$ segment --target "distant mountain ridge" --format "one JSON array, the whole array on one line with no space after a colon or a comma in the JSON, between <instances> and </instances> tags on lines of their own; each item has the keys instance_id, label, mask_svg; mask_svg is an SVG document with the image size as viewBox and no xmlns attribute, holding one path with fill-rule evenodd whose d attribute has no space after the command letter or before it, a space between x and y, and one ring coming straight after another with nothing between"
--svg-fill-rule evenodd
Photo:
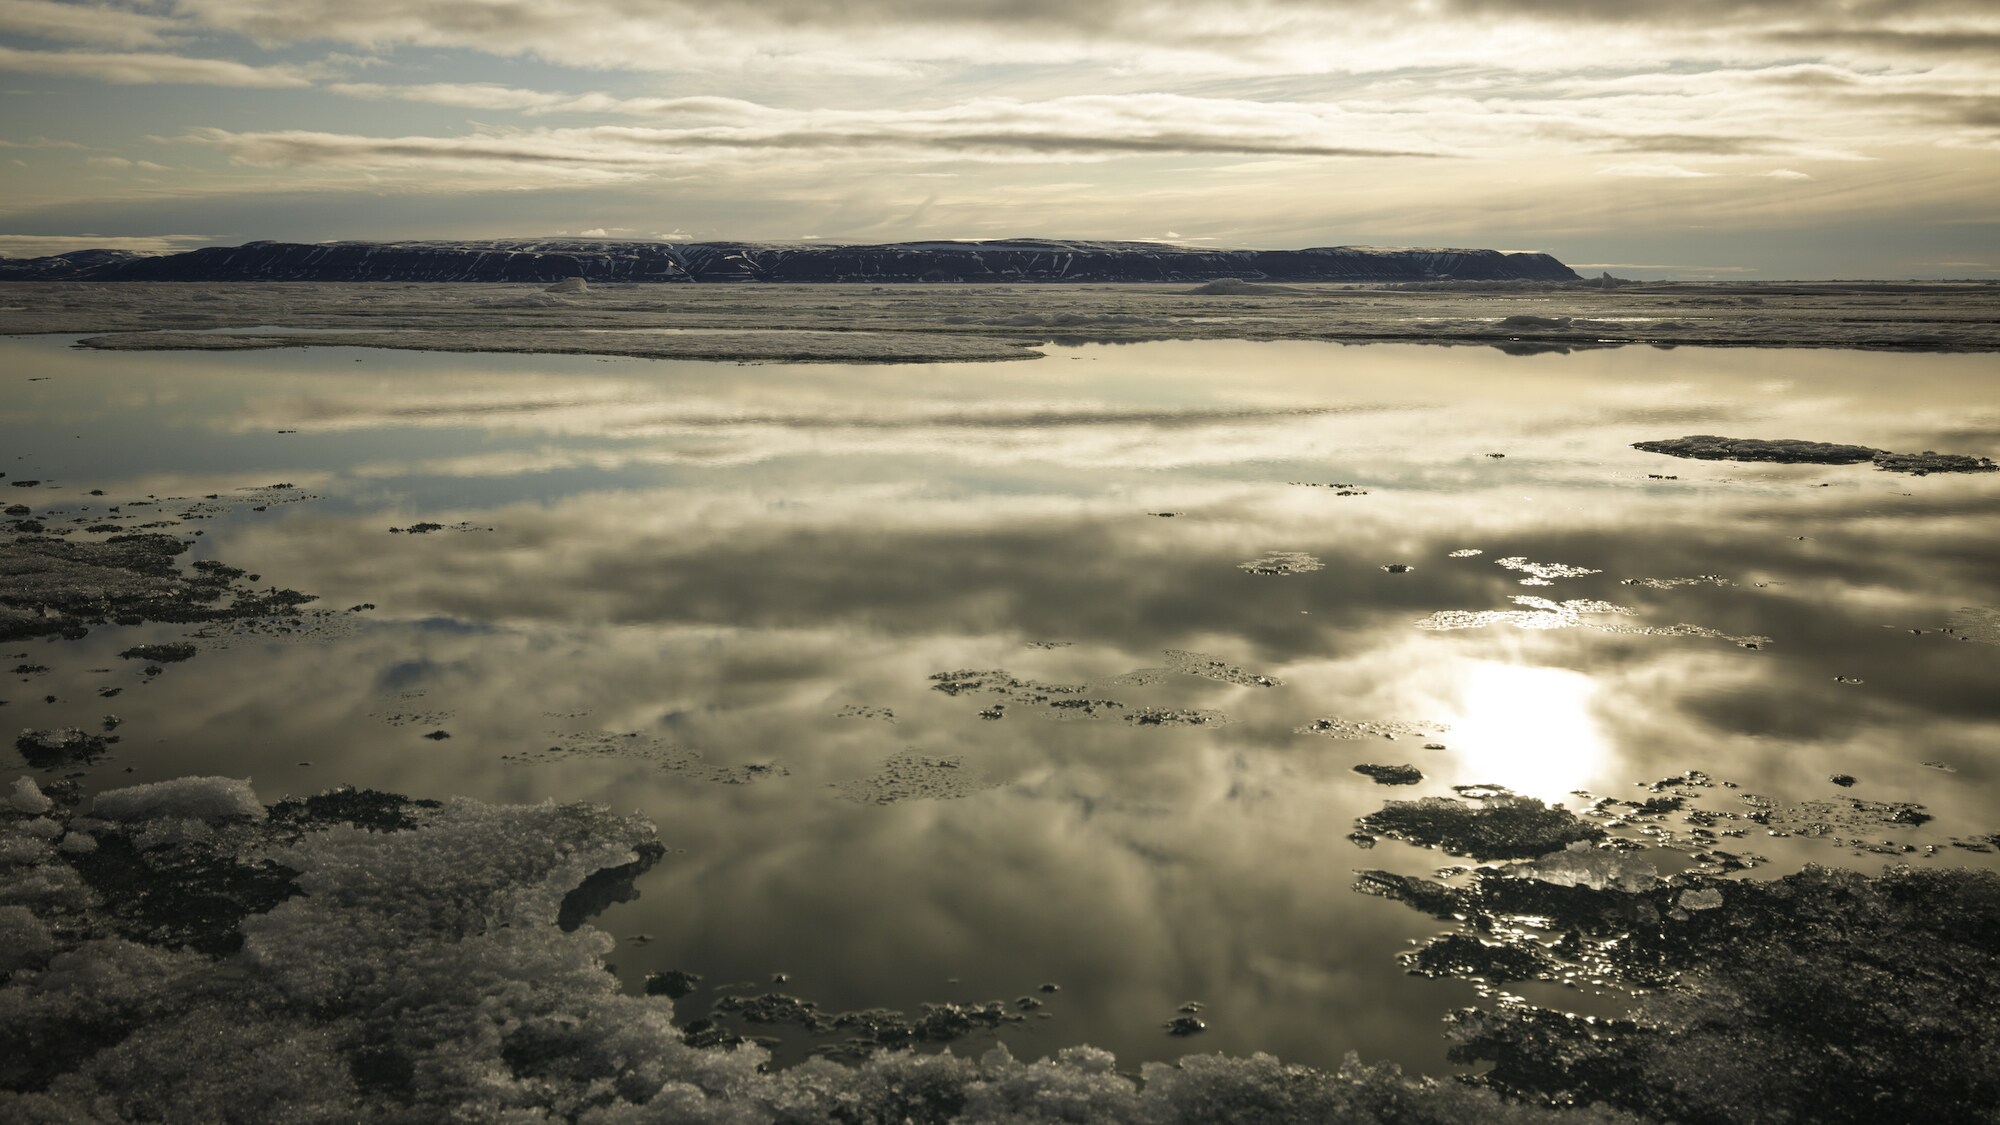
<instances>
[{"instance_id":1,"label":"distant mountain ridge","mask_svg":"<svg viewBox=\"0 0 2000 1125\"><path fill-rule=\"evenodd\" d=\"M293 243L265 241L152 256L97 250L33 259L0 259L0 279L120 281L329 281L554 282L577 276L592 282L1192 282L1231 278L1274 282L1579 281L1579 275L1549 254L1450 248L1321 247L1292 250L1213 249L1160 243L1039 239L910 242L879 244L623 241L604 239L518 239L514 240Z\"/></svg>"},{"instance_id":2,"label":"distant mountain ridge","mask_svg":"<svg viewBox=\"0 0 2000 1125\"><path fill-rule=\"evenodd\" d=\"M71 279L142 257L139 253L123 250L92 249L27 259L0 258L0 280L52 280Z\"/></svg>"}]
</instances>

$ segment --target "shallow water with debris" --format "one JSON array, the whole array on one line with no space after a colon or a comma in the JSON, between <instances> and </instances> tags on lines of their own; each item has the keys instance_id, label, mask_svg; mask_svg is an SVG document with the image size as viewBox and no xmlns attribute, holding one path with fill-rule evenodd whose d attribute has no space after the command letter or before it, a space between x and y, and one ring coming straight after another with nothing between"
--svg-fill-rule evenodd
<instances>
[{"instance_id":1,"label":"shallow water with debris","mask_svg":"<svg viewBox=\"0 0 2000 1125\"><path fill-rule=\"evenodd\" d=\"M800 366L324 349L249 353L88 353L37 337L2 341L5 537L87 543L145 531L188 541L179 563L224 563L253 609L303 590L302 612L49 630L0 644L15 767L92 791L195 773L250 777L265 802L348 783L422 796L599 801L655 820L669 853L600 917L629 990L670 971L699 975L677 1016L776 1041L780 1060L841 1045L846 1030L744 1013L940 1013L969 1048L999 1040L1025 1058L1088 1041L1132 1064L1200 1048L1332 1066L1346 1053L1448 1073L1442 1018L1491 984L1411 972L1399 958L1440 935L1440 922L1390 895L1355 893L1356 870L1418 878L1467 862L1431 824L1455 808L1563 803L1585 828L1550 840L1628 839L1651 869L1773 880L1806 864L2000 867L2000 474L1896 474L1871 466L1685 460L1631 448L1637 442L1715 432L1993 457L2000 435L1991 357L1819 351L1623 349L1509 356L1495 349L1203 341L1054 347L1019 364ZM1583 981L1507 983L1542 1004L1608 1015L1619 1003ZM1354 767L1409 769L1418 780L1388 788ZM1201 1031L1169 1033L1194 1004Z\"/></svg>"}]
</instances>

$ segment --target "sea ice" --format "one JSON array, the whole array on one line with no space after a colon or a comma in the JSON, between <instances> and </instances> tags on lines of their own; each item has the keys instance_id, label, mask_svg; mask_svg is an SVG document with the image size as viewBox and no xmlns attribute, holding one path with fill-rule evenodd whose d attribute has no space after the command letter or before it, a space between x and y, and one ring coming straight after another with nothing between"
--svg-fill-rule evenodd
<instances>
[{"instance_id":1,"label":"sea ice","mask_svg":"<svg viewBox=\"0 0 2000 1125\"><path fill-rule=\"evenodd\" d=\"M47 812L54 804L41 790L32 778L23 776L15 780L10 798L10 803L14 809L25 813L38 815Z\"/></svg>"},{"instance_id":2,"label":"sea ice","mask_svg":"<svg viewBox=\"0 0 2000 1125\"><path fill-rule=\"evenodd\" d=\"M263 819L265 812L248 781L214 777L186 777L103 792L94 799L93 814L100 818L120 822L165 818L213 821L234 818Z\"/></svg>"}]
</instances>

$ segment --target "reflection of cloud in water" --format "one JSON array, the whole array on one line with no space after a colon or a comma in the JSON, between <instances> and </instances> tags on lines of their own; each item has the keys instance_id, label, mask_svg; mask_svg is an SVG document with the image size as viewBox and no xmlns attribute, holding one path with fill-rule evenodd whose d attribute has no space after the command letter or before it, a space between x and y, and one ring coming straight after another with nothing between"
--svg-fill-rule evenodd
<instances>
[{"instance_id":1,"label":"reflection of cloud in water","mask_svg":"<svg viewBox=\"0 0 2000 1125\"><path fill-rule=\"evenodd\" d=\"M1405 909L1328 888L1321 874L1357 865L1344 828L1383 799L1355 763L1406 760L1426 774L1412 798L1488 782L1556 801L1573 787L1629 797L1632 783L1695 767L1788 803L1833 799L1826 774L1854 774L1861 800L1922 803L1940 818L1910 840L1993 828L1994 649L1938 632L1959 607L2000 605L1991 481L1899 480L1766 465L1651 482L1620 417L1690 399L1782 432L1914 449L1900 402L1951 390L1922 372L1973 369L1952 356L1910 360L1915 389L1884 390L1879 358L1809 353L1815 399L1759 398L1743 381L1782 362L1745 353L1625 353L1516 360L1495 380L1492 355L1305 348L1266 368L1234 352L1130 348L1125 364L1017 363L1006 371L556 364L484 367L413 355L393 382L373 363L290 374L291 356L160 358L162 399L133 398L132 441L87 468L190 483L145 490L177 495L286 479L327 497L318 504L207 520L200 550L341 606L372 601L366 627L319 647L245 640L118 697L134 781L194 770L255 778L266 796L343 781L498 800L587 799L645 808L677 850L612 925L660 939L618 956L624 974L677 966L736 981L790 969L826 1010L943 1000L933 983L961 975L981 998L1060 979L1059 1042L1100 1041L1140 1059L1159 1049L1158 1022L1187 998L1208 1000L1206 1048L1335 1062L1346 1048L1442 1066L1435 1018L1453 997L1395 972L1389 954L1432 928ZM1124 710L1228 714L1229 727L980 720L994 699L931 691L932 672L1006 668L1027 683L1108 685ZM960 800L855 804L830 787L872 776L907 746L1007 784ZM646 746L684 747L715 771L780 761L791 773L732 787L617 752L531 760L567 731L639 731ZM45 726L95 722L94 678L131 639L108 627L63 650ZM1450 720L1448 734L1361 743L1294 733L1328 716L1362 722ZM1411 629L1441 607L1477 607L1604 628ZM448 742L378 720L388 691L418 691L425 711L451 712ZM1503 558L1588 563L1551 598L1527 601ZM1323 568L1277 580L1236 568L1267 545L1310 553ZM1625 632L1691 621L1780 642L1757 653L1698 637ZM80 402L121 357L59 355ZM498 529L481 535L387 535L389 525L465 519ZM1830 858L1825 840L1757 842L1777 858ZM1363 481L1370 495L1338 500L1293 479ZM308 398L329 427L276 438ZM1619 581L1715 574L1735 585ZM1294 412L1299 405L1373 408L1356 416ZM885 424L820 424L821 408ZM216 431L249 399L240 433ZM798 932L843 935L802 950ZM892 723L839 717L864 706Z\"/></svg>"}]
</instances>

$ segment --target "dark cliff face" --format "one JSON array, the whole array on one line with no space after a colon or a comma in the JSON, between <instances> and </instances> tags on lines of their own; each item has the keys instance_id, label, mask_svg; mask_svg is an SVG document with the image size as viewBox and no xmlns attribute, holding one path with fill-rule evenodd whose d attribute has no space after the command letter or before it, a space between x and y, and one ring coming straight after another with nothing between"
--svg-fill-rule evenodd
<instances>
[{"instance_id":1,"label":"dark cliff face","mask_svg":"<svg viewBox=\"0 0 2000 1125\"><path fill-rule=\"evenodd\" d=\"M0 280L58 280L85 276L105 268L143 259L140 254L123 250L94 249L71 252L66 254L24 259L0 259Z\"/></svg>"},{"instance_id":2,"label":"dark cliff face","mask_svg":"<svg viewBox=\"0 0 2000 1125\"><path fill-rule=\"evenodd\" d=\"M507 240L503 241L298 244L261 242L154 257L80 262L89 252L19 263L1 273L19 278L169 281L319 281L552 282L576 276L595 282L1119 282L1194 282L1226 278L1272 281L1578 281L1580 276L1549 255L1472 249L1386 249L1342 247L1289 250L1220 250L1145 243L1026 240L897 243L881 245L621 242L609 240ZM60 273L27 269L37 262L66 262Z\"/></svg>"}]
</instances>

